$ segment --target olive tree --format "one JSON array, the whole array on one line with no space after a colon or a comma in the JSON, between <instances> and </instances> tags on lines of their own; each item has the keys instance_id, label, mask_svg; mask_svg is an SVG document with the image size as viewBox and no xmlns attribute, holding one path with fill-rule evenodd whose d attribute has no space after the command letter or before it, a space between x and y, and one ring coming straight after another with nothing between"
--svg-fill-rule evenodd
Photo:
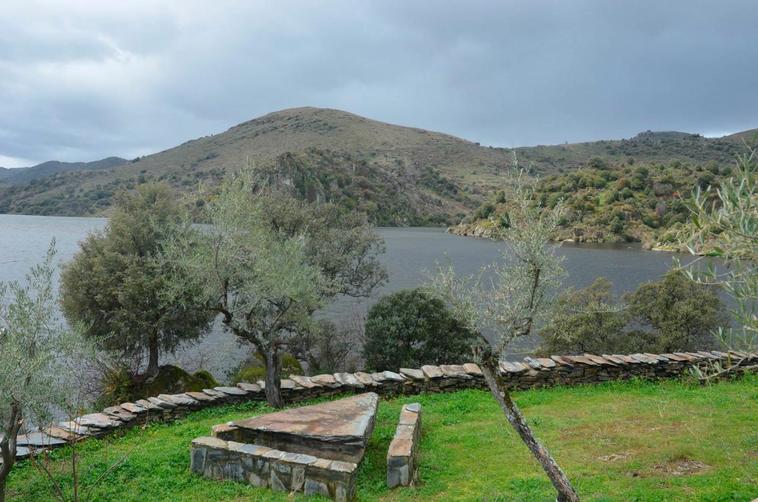
<instances>
[{"instance_id":1,"label":"olive tree","mask_svg":"<svg viewBox=\"0 0 758 502\"><path fill-rule=\"evenodd\" d=\"M77 330L68 328L58 321L56 314L57 295L53 284L55 247L52 243L43 262L33 267L27 275L25 284L14 282L0 284L0 459L0 502L5 501L5 488L7 477L14 464L17 451L17 436L24 422L46 423L51 419L55 409L66 409L70 403L69 398L74 391L73 372L78 361L86 352L87 346Z\"/></svg>"},{"instance_id":2,"label":"olive tree","mask_svg":"<svg viewBox=\"0 0 758 502\"><path fill-rule=\"evenodd\" d=\"M314 205L299 201L284 193L261 185L252 172L244 172L224 182L217 196L205 207L204 220L209 223L201 229L186 229L166 249L165 260L175 265L180 272L173 277L173 300L182 304L181 291L198 291L196 299L212 312L219 314L226 327L241 340L251 343L262 356L266 370L265 391L269 405L282 407L280 373L283 353L301 347L300 338L313 330L313 313L338 295L366 296L386 277L377 257L383 249L382 243L362 215L346 213L332 204Z\"/></svg>"},{"instance_id":3,"label":"olive tree","mask_svg":"<svg viewBox=\"0 0 758 502\"><path fill-rule=\"evenodd\" d=\"M707 187L704 191L698 187L689 202L691 217L688 232L682 239L691 254L699 256L684 269L690 278L701 283L720 286L733 300L731 311L736 327L720 327L715 333L727 348L739 351L755 351L758 346L758 150L749 147L747 153L739 156L731 177L721 181L719 188ZM722 371L726 372L741 367L744 357ZM716 257L722 261L718 268L710 259L703 268L701 261Z\"/></svg>"},{"instance_id":4,"label":"olive tree","mask_svg":"<svg viewBox=\"0 0 758 502\"><path fill-rule=\"evenodd\" d=\"M169 276L177 274L172 264L161 259L161 250L165 243L173 237L185 220L185 213L175 194L167 184L144 184L131 191L125 191L117 195L112 213L104 230L92 233L81 243L81 249L64 268L61 282L63 311L68 321L81 323L85 328L85 336L94 340L104 349L116 352L125 357L139 358L147 352L147 365L142 377L153 377L158 373L160 353L175 350L179 345L199 338L211 317L207 311L191 303L192 290L183 290L180 297L167 301L163 293Z\"/></svg>"},{"instance_id":5,"label":"olive tree","mask_svg":"<svg viewBox=\"0 0 758 502\"><path fill-rule=\"evenodd\" d=\"M558 501L578 501L578 497L568 478L543 445L538 441L519 408L513 399L499 369L499 364L510 341L533 335L538 325L548 317L554 302L555 293L564 272L559 259L549 241L563 214L563 204L558 204L552 209L542 207L534 201L533 183L522 172L514 181L509 227L501 230L501 237L508 242L501 261L491 266L492 282L485 285L479 277L458 277L452 267L440 270L430 283L430 288L449 304L458 318L462 320L475 332L479 334L479 342L473 347L475 357L481 368L485 381L509 422L543 468L558 493ZM492 344L482 334L485 329L494 330L495 338Z\"/></svg>"}]
</instances>

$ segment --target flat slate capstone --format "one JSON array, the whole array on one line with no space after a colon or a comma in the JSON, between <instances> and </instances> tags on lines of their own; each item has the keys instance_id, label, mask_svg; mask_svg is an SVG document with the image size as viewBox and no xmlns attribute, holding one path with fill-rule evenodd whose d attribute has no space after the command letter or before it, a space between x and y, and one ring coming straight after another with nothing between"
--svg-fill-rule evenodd
<instances>
[{"instance_id":1,"label":"flat slate capstone","mask_svg":"<svg viewBox=\"0 0 758 502\"><path fill-rule=\"evenodd\" d=\"M284 451L309 455L327 459L358 463L361 461L370 436L373 430L378 403L378 395L374 393L365 393L353 397L276 412L249 419L232 422L230 425L239 429L242 442L257 444Z\"/></svg>"}]
</instances>

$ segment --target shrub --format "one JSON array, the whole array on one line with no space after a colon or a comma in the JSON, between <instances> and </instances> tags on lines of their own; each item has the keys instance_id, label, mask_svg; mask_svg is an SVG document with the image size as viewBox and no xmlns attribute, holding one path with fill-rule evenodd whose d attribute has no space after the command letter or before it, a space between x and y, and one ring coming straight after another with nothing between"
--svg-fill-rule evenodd
<instances>
[{"instance_id":1,"label":"shrub","mask_svg":"<svg viewBox=\"0 0 758 502\"><path fill-rule=\"evenodd\" d=\"M611 293L611 283L605 278L598 278L587 288L575 290L571 289L559 295L555 314L540 333L542 340L539 352L545 354L605 353L664 352L701 350L713 348L715 342L712 332L727 322L724 306L712 288L691 281L681 272L671 271L658 281L643 284L635 292L624 297L624 303L616 302Z\"/></svg>"},{"instance_id":2,"label":"shrub","mask_svg":"<svg viewBox=\"0 0 758 502\"><path fill-rule=\"evenodd\" d=\"M661 280L642 284L634 294L627 295L625 299L633 322L641 326L643 331L656 334L657 350L663 352L701 350L715 346L713 331L728 323L724 306L713 288L690 280L684 273L674 270L667 273Z\"/></svg>"},{"instance_id":3,"label":"shrub","mask_svg":"<svg viewBox=\"0 0 758 502\"><path fill-rule=\"evenodd\" d=\"M97 405L103 407L136 400L161 394L173 394L191 391L201 391L206 388L212 388L220 385L207 370L200 370L192 374L181 368L171 365L160 366L157 374L151 377L135 376L133 371L126 365L121 363L103 367L102 387L100 395L97 400Z\"/></svg>"},{"instance_id":4,"label":"shrub","mask_svg":"<svg viewBox=\"0 0 758 502\"><path fill-rule=\"evenodd\" d=\"M640 337L628 336L623 332L626 322L623 310L611 295L611 283L605 277L599 277L589 286L582 289L570 289L559 295L554 315L540 333L542 341L539 351L544 354L557 354L635 352L640 346Z\"/></svg>"},{"instance_id":5,"label":"shrub","mask_svg":"<svg viewBox=\"0 0 758 502\"><path fill-rule=\"evenodd\" d=\"M381 370L405 367L418 367L425 364L446 364L459 363L470 359L470 348L475 335L455 318L442 301L423 289L418 288L400 291L383 297L369 311L365 327L366 343L364 349L364 355L368 368Z\"/></svg>"},{"instance_id":6,"label":"shrub","mask_svg":"<svg viewBox=\"0 0 758 502\"><path fill-rule=\"evenodd\" d=\"M249 382L253 383L265 379L266 371L263 356L257 352L247 359L236 369L231 372L229 377L232 383ZM291 354L285 353L282 357L282 365L280 375L281 378L288 378L290 374L295 374L299 375L303 374L303 370L298 360Z\"/></svg>"}]
</instances>

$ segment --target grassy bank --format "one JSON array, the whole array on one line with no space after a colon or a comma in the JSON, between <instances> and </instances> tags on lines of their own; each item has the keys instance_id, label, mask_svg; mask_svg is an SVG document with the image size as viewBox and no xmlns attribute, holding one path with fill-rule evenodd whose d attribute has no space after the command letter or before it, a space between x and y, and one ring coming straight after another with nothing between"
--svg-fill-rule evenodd
<instances>
[{"instance_id":1,"label":"grassy bank","mask_svg":"<svg viewBox=\"0 0 758 502\"><path fill-rule=\"evenodd\" d=\"M570 476L584 500L636 500L640 501L687 500L751 500L758 496L758 376L750 376L741 380L704 387L677 382L652 383L634 382L519 392L516 398L538 434ZM455 393L414 396L381 402L376 428L359 475L359 500L474 500L523 501L555 500L551 486L487 393L473 390ZM287 496L234 483L207 480L189 473L189 443L195 436L208 435L211 425L268 411L264 406L249 404L199 411L174 424L156 424L101 441L85 441L80 447L83 491L89 489L88 500L194 500L293 500ZM421 477L423 484L417 488L386 491L384 461L402 403L420 401L424 406ZM33 501L52 500L50 482L25 461L10 475L10 500ZM70 458L70 450L54 451L53 472L66 483L71 481L63 461ZM125 457L123 463L93 486L93 482L113 463Z\"/></svg>"}]
</instances>

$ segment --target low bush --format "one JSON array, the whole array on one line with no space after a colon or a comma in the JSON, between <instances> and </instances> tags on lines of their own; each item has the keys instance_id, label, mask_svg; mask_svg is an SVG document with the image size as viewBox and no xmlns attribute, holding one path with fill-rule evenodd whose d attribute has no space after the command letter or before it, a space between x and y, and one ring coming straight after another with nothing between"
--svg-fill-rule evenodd
<instances>
[{"instance_id":1,"label":"low bush","mask_svg":"<svg viewBox=\"0 0 758 502\"><path fill-rule=\"evenodd\" d=\"M423 289L418 288L399 291L383 297L369 311L365 327L365 336L364 357L368 368L383 370L404 367L416 368L426 364L451 364L463 362L471 359L470 348L475 335L455 318L442 301Z\"/></svg>"}]
</instances>

